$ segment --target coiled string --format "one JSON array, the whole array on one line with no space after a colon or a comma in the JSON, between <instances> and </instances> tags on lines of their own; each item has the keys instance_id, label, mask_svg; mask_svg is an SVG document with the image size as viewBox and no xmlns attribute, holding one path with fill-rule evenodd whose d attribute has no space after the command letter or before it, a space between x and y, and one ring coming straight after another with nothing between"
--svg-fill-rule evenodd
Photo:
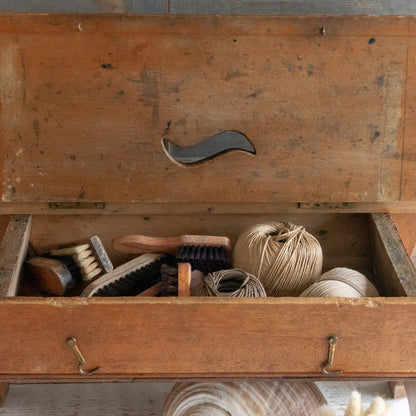
<instances>
[{"instance_id":1,"label":"coiled string","mask_svg":"<svg viewBox=\"0 0 416 416\"><path fill-rule=\"evenodd\" d=\"M304 297L348 297L352 298L367 297L378 297L379 293L375 286L366 278L366 276L359 272L348 268L339 267L331 270L323 274L309 287L299 296Z\"/></svg>"},{"instance_id":2,"label":"coiled string","mask_svg":"<svg viewBox=\"0 0 416 416\"><path fill-rule=\"evenodd\" d=\"M297 296L317 279L322 271L322 249L317 239L305 230L303 226L294 225L288 222L270 222L252 226L243 232L237 240L233 253L234 266L258 277L265 289L268 296Z\"/></svg>"},{"instance_id":3,"label":"coiled string","mask_svg":"<svg viewBox=\"0 0 416 416\"><path fill-rule=\"evenodd\" d=\"M201 296L226 297L266 297L266 293L260 281L254 276L240 269L227 269L211 273L204 277L202 284L196 289L195 296Z\"/></svg>"}]
</instances>

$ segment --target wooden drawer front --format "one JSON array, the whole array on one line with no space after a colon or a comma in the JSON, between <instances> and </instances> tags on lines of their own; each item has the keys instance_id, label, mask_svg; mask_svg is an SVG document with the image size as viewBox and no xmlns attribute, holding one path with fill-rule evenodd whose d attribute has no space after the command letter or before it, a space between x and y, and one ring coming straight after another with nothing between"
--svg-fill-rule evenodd
<instances>
[{"instance_id":1,"label":"wooden drawer front","mask_svg":"<svg viewBox=\"0 0 416 416\"><path fill-rule=\"evenodd\" d=\"M405 107L414 107L414 94L406 89L406 81L414 76L416 18L410 17L207 16L20 16L0 15L0 82L2 114L0 129L2 196L4 202L80 201L149 202L298 202L335 201L360 202L393 201L412 199L414 182L402 178L413 178L414 166L411 142L415 132L412 122L405 123ZM245 134L256 148L255 157L242 152L231 152L198 165L182 169L167 158L161 146L162 137L184 147L195 145L207 137L225 130L236 130Z\"/></svg>"},{"instance_id":2,"label":"wooden drawer front","mask_svg":"<svg viewBox=\"0 0 416 416\"><path fill-rule=\"evenodd\" d=\"M130 299L108 300L23 300L19 298L1 301L0 315L1 329L0 339L1 377L5 379L22 376L44 378L49 376L66 378L77 377L77 360L65 341L70 336L76 337L80 348L86 359L86 369L101 365L101 372L89 378L158 378L212 376L305 376L322 377L321 366L328 358L328 335L335 334L339 337L332 369L344 369L343 376L386 377L414 377L416 373L416 357L414 353L416 341L416 301L407 298L346 300L312 299L212 299L146 299L139 302Z\"/></svg>"}]
</instances>

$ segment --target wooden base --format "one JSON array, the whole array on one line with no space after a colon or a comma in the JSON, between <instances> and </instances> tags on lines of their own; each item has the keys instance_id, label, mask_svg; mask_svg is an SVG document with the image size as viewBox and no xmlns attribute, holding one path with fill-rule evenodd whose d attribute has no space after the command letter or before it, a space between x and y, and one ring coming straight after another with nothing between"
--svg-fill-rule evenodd
<instances>
[{"instance_id":1,"label":"wooden base","mask_svg":"<svg viewBox=\"0 0 416 416\"><path fill-rule=\"evenodd\" d=\"M392 397L395 399L407 398L406 392L405 385L404 387L404 382L400 381L390 381L389 384L392 394Z\"/></svg>"},{"instance_id":2,"label":"wooden base","mask_svg":"<svg viewBox=\"0 0 416 416\"><path fill-rule=\"evenodd\" d=\"M0 382L0 407L3 407L5 403L6 400L9 387L9 383L4 382Z\"/></svg>"}]
</instances>

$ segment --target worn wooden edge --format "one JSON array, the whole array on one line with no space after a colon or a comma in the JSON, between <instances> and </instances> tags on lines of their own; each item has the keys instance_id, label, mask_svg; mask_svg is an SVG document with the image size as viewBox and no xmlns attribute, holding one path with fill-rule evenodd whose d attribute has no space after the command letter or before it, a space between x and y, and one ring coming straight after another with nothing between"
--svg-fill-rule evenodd
<instances>
[{"instance_id":1,"label":"worn wooden edge","mask_svg":"<svg viewBox=\"0 0 416 416\"><path fill-rule=\"evenodd\" d=\"M123 377L115 377L91 378L78 376L68 377L58 379L54 376L41 378L32 375L26 378L20 377L0 375L0 382L3 382L17 385L24 384L70 384L75 383L79 384L88 383L136 383L159 382L194 382L215 381L224 381L224 377L214 376L208 376L202 375L198 377L194 376L190 377L169 377L165 378L157 377L126 377L124 374ZM416 377L397 377L388 375L388 377L371 377L367 376L359 377L344 377L341 379L338 377L318 377L308 376L308 381L324 382L331 381L378 381L397 382L401 383L408 382L416 382ZM263 375L255 377L240 376L234 377L229 377L228 380L251 381L265 381L270 380L270 381L278 379L288 381L300 381L305 380L305 376L297 377L291 375L279 377Z\"/></svg>"},{"instance_id":2,"label":"worn wooden edge","mask_svg":"<svg viewBox=\"0 0 416 416\"><path fill-rule=\"evenodd\" d=\"M406 393L405 386L403 381L389 381L389 386L391 390L392 394L392 397L395 399L406 398Z\"/></svg>"},{"instance_id":3,"label":"worn wooden edge","mask_svg":"<svg viewBox=\"0 0 416 416\"><path fill-rule=\"evenodd\" d=\"M7 395L9 388L9 383L5 382L0 382L0 407L3 407L5 403L7 396Z\"/></svg>"},{"instance_id":4,"label":"worn wooden edge","mask_svg":"<svg viewBox=\"0 0 416 416\"><path fill-rule=\"evenodd\" d=\"M14 202L0 203L0 215L12 214L63 215L72 215L90 214L94 215L123 214L199 214L203 213L210 214L246 214L305 213L316 214L339 213L416 213L416 201L404 202L382 202L360 203L330 202L302 203L296 202L274 203L247 203L243 202L233 203L211 203L207 202L199 203L142 202L128 202L124 203L104 202L74 202L61 203L55 202L26 203Z\"/></svg>"},{"instance_id":5,"label":"worn wooden edge","mask_svg":"<svg viewBox=\"0 0 416 416\"><path fill-rule=\"evenodd\" d=\"M234 307L240 305L310 305L310 306L323 305L342 307L347 306L357 307L376 308L386 306L397 306L416 305L416 298L410 297L372 297L352 298L334 297L320 298L278 297L256 298L230 298L200 297L196 296L186 297L119 297L113 298L89 297L30 297L16 296L14 297L0 297L0 306L5 305L41 305L47 307L49 306L61 308L74 308L92 305L118 305L139 304L150 305L154 304L161 305L195 305L205 306L203 305L225 306Z\"/></svg>"},{"instance_id":6,"label":"worn wooden edge","mask_svg":"<svg viewBox=\"0 0 416 416\"><path fill-rule=\"evenodd\" d=\"M151 34L195 34L206 33L207 28L215 27L216 34L231 34L248 35L252 34L274 36L308 35L323 36L322 27L326 28L324 35L339 36L347 35L360 36L411 36L416 35L416 16L403 16L390 15L378 16L354 15L252 15L226 14L215 15L205 14L157 14L147 15L79 14L17 13L9 14L1 13L0 18L0 33L11 33L17 31L21 34L28 34L42 32L46 34L59 34L65 31L76 31L82 34L95 33L108 33L109 30L124 33ZM110 29L107 23L110 19L112 23ZM161 25L162 20L165 24Z\"/></svg>"},{"instance_id":7,"label":"worn wooden edge","mask_svg":"<svg viewBox=\"0 0 416 416\"><path fill-rule=\"evenodd\" d=\"M0 383L11 384L22 384L79 383L88 383L92 382L96 383L155 382L183 382L224 381L223 379L244 381L273 380L279 379L289 381L300 381L305 380L305 373L273 373L271 374L263 373L247 375L247 373L227 373L222 375L217 373L213 374L205 373L189 375L171 374L153 376L148 374L121 374L101 375L98 373L91 376L83 376L63 374L47 374L43 375L25 374L0 374ZM407 375L403 375L403 373L382 373L366 374L354 373L354 375L330 376L323 376L318 373L314 374L308 374L307 379L311 381L323 382L330 381L378 381L382 380L392 383L416 383L416 376L414 373Z\"/></svg>"},{"instance_id":8,"label":"worn wooden edge","mask_svg":"<svg viewBox=\"0 0 416 416\"><path fill-rule=\"evenodd\" d=\"M0 296L15 296L18 288L22 266L28 249L32 217L29 215L12 215L0 246Z\"/></svg>"},{"instance_id":9,"label":"worn wooden edge","mask_svg":"<svg viewBox=\"0 0 416 416\"><path fill-rule=\"evenodd\" d=\"M381 238L381 243L387 255L386 258L389 263L384 266L392 269L397 275L406 295L412 297L416 297L416 270L410 258L407 253L398 231L391 216L387 214L371 214L371 218Z\"/></svg>"}]
</instances>

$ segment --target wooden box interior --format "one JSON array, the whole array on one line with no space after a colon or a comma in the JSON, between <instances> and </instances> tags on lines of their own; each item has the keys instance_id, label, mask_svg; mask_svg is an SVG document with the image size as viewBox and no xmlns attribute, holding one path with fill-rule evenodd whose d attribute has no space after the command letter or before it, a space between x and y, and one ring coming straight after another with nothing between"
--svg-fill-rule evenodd
<instances>
[{"instance_id":1,"label":"wooden box interior","mask_svg":"<svg viewBox=\"0 0 416 416\"><path fill-rule=\"evenodd\" d=\"M317 238L321 245L323 253L323 272L336 267L346 267L359 271L367 276L377 287L381 296L400 296L405 294L398 275L393 268L393 273L383 265L391 261L383 247L380 235L370 214L190 214L168 214L116 215L41 215L33 217L30 238L31 248L40 254L50 249L81 242L93 235L99 235L115 267L135 256L120 253L112 249L111 244L112 238L127 234L138 234L154 236L170 236L186 234L227 235L233 244L244 229L251 225L271 221L287 221L300 225ZM23 280L28 284L28 279Z\"/></svg>"}]
</instances>

